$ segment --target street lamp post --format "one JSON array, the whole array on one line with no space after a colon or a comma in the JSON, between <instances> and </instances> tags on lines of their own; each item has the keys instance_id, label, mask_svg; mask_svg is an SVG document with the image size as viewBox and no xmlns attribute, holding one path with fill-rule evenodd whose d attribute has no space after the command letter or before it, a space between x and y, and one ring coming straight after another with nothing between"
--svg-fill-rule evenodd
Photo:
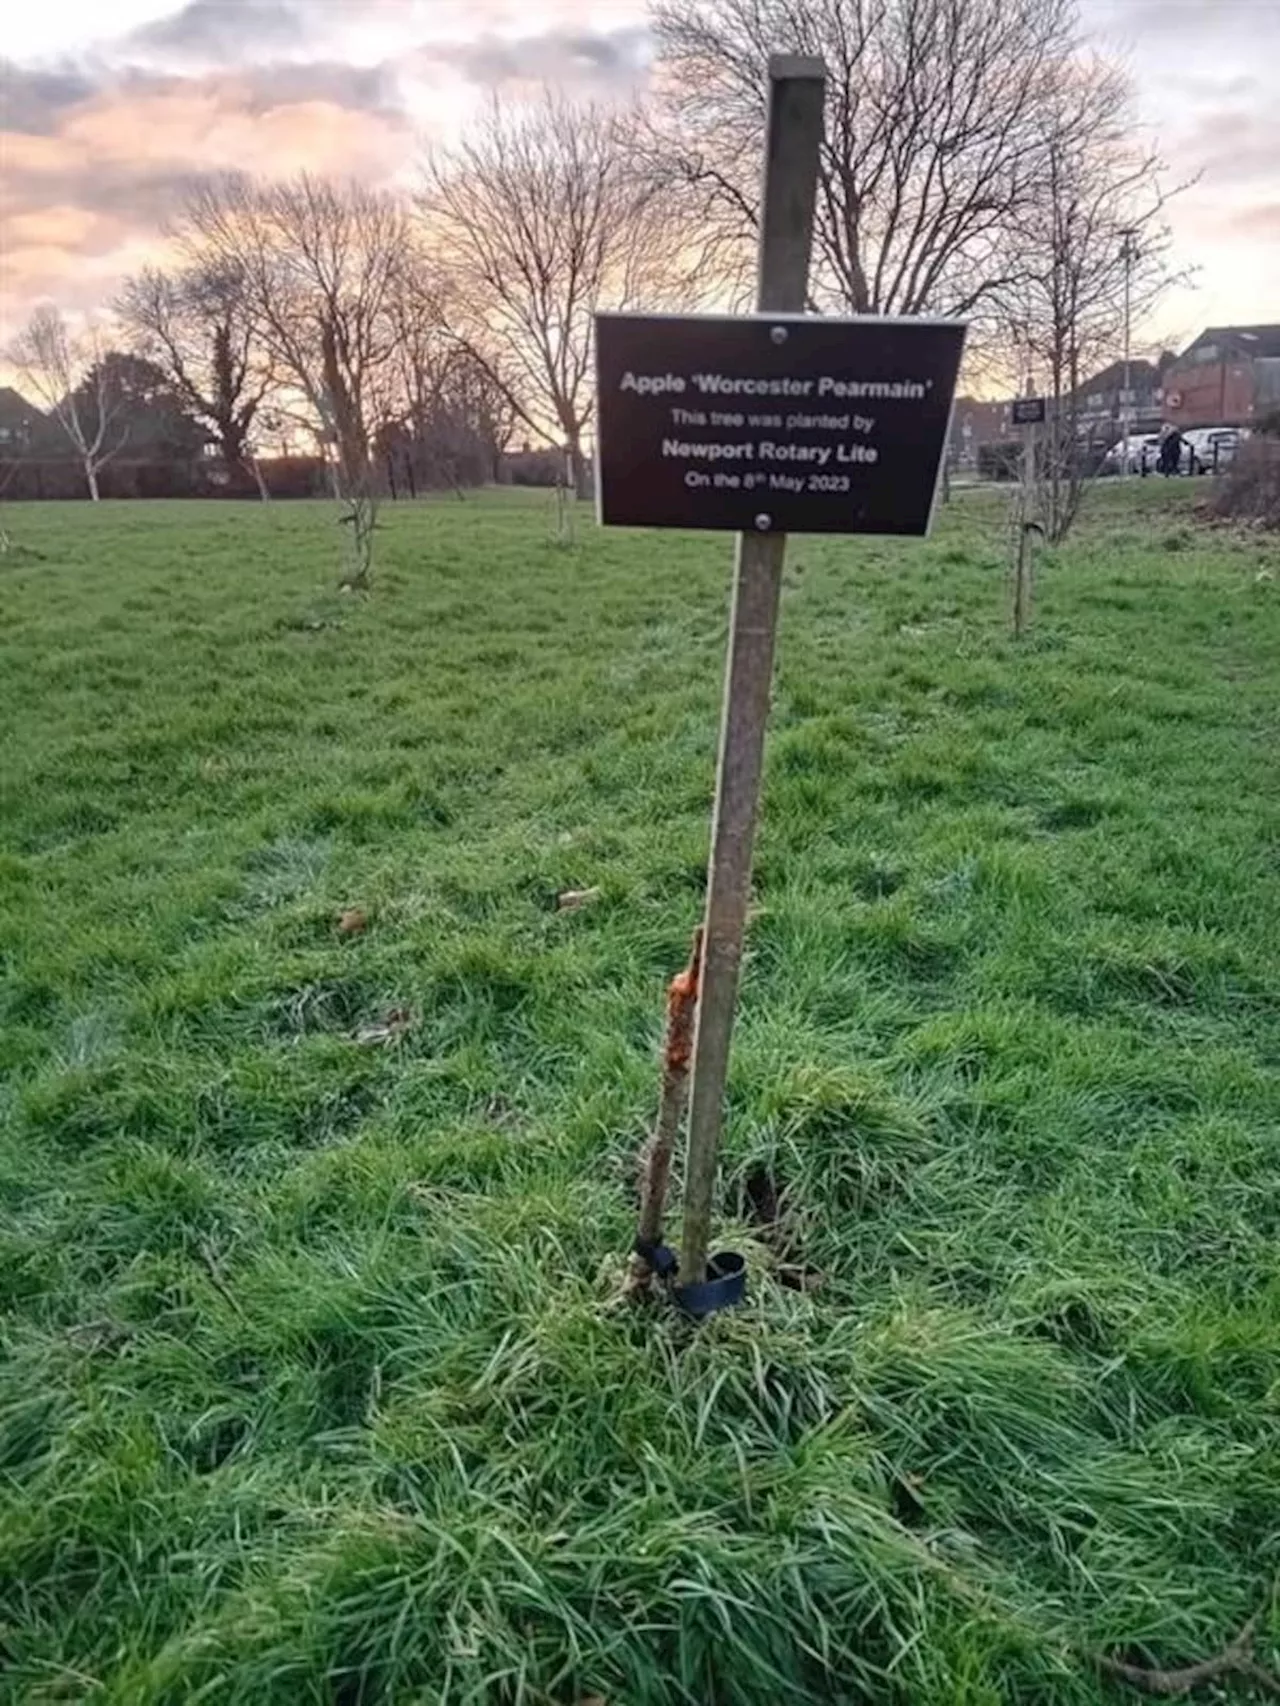
<instances>
[{"instance_id":1,"label":"street lamp post","mask_svg":"<svg viewBox=\"0 0 1280 1706\"><path fill-rule=\"evenodd\" d=\"M1132 269L1137 256L1136 245L1137 229L1129 226L1122 233L1123 243L1120 257L1124 267L1124 323L1123 384L1121 402L1121 476L1127 479L1130 470L1131 390L1131 345Z\"/></svg>"}]
</instances>

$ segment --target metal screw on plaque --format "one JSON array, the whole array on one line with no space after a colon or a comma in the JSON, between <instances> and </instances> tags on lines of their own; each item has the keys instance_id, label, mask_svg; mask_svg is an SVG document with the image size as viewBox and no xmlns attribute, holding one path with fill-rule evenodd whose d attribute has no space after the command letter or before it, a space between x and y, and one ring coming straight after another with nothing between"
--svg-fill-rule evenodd
<instances>
[{"instance_id":1,"label":"metal screw on plaque","mask_svg":"<svg viewBox=\"0 0 1280 1706\"><path fill-rule=\"evenodd\" d=\"M759 513L755 518L755 526L757 530L763 533L771 531L772 519L770 515L766 513Z\"/></svg>"},{"instance_id":2,"label":"metal screw on plaque","mask_svg":"<svg viewBox=\"0 0 1280 1706\"><path fill-rule=\"evenodd\" d=\"M786 342L788 335L786 326L775 325L771 330L770 334L772 342L776 345L780 345Z\"/></svg>"}]
</instances>

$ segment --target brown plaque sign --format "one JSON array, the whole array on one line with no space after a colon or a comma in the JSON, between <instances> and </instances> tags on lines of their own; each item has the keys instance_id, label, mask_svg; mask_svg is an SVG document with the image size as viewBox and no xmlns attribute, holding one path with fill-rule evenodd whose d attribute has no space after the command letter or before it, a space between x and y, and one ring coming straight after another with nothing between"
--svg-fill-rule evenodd
<instances>
[{"instance_id":1,"label":"brown plaque sign","mask_svg":"<svg viewBox=\"0 0 1280 1706\"><path fill-rule=\"evenodd\" d=\"M597 481L600 519L606 525L772 532L923 534L928 530L966 328L958 321L825 318L781 315L676 317L602 314L597 317L598 421Z\"/></svg>"}]
</instances>

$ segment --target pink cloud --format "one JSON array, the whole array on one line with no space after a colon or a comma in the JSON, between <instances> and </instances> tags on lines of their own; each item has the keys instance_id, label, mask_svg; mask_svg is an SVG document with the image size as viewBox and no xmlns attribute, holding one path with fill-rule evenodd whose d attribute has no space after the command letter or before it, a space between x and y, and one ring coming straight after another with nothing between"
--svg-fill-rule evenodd
<instances>
[{"instance_id":1,"label":"pink cloud","mask_svg":"<svg viewBox=\"0 0 1280 1706\"><path fill-rule=\"evenodd\" d=\"M236 74L208 78L112 85L63 111L51 135L0 132L4 185L0 214L0 250L6 259L0 293L0 343L8 338L40 299L50 297L72 307L110 298L126 272L154 253L165 218L179 207L184 188L199 174L244 168L283 177L303 170L382 182L413 155L407 122L397 113L344 106L333 100L298 98L272 105L254 79Z\"/></svg>"},{"instance_id":2,"label":"pink cloud","mask_svg":"<svg viewBox=\"0 0 1280 1706\"><path fill-rule=\"evenodd\" d=\"M1280 244L1280 200L1269 204L1242 210L1235 215L1231 222L1233 229L1246 237L1270 243Z\"/></svg>"}]
</instances>

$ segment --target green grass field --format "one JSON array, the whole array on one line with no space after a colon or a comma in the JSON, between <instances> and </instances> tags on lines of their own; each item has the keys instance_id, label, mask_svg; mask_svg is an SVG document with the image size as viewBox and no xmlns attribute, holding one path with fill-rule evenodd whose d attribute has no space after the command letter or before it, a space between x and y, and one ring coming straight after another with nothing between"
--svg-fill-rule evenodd
<instances>
[{"instance_id":1,"label":"green grass field","mask_svg":"<svg viewBox=\"0 0 1280 1706\"><path fill-rule=\"evenodd\" d=\"M789 561L752 930L734 1062L724 1172L724 1240L752 1253L750 1306L700 1327L615 1297L634 1222L634 1158L654 1109L662 1000L701 910L731 547L719 537L597 533L558 548L544 499L511 497L389 508L372 597L337 596L338 534L326 505L9 505L0 575L0 700L6 737L0 886L0 1699L258 1706L577 1706L1084 1703L1126 1698L1090 1655L1179 1664L1216 1651L1260 1609L1259 1658L1280 1649L1280 819L1277 548L1199 530L1178 491L1101 490L1072 545L1042 563L1035 633L1020 649L1008 638L1002 504L965 493L927 544L795 540ZM764 1173L784 1194L784 1226L769 1238L745 1214ZM777 1283L779 1251L822 1279L803 1293ZM597 904L557 913L559 890L599 886Z\"/></svg>"}]
</instances>

